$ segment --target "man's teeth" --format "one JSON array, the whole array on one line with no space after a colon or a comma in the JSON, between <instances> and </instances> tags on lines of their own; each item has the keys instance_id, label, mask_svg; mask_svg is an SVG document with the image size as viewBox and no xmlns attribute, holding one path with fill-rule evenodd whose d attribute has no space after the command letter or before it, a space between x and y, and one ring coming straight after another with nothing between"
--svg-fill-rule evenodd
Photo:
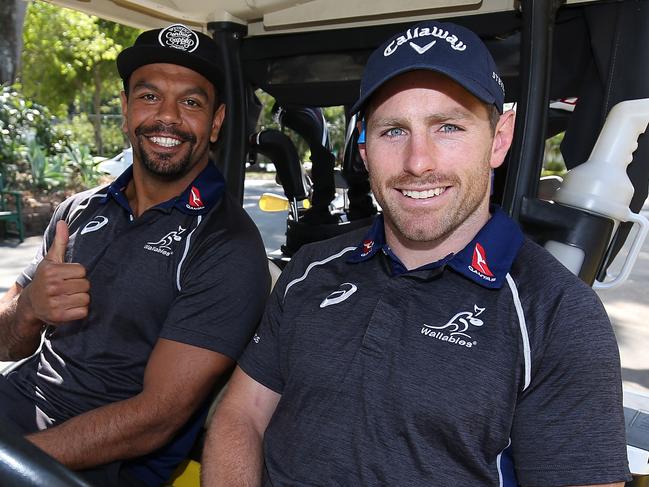
<instances>
[{"instance_id":1,"label":"man's teeth","mask_svg":"<svg viewBox=\"0 0 649 487\"><path fill-rule=\"evenodd\" d=\"M402 194L405 196L416 199L423 199L438 196L444 192L445 188L441 187L437 188L423 191L409 190L402 190Z\"/></svg>"},{"instance_id":2,"label":"man's teeth","mask_svg":"<svg viewBox=\"0 0 649 487\"><path fill-rule=\"evenodd\" d=\"M168 137L151 137L150 140L156 144L159 145L166 147L172 147L180 144L182 142L177 139L172 138Z\"/></svg>"}]
</instances>

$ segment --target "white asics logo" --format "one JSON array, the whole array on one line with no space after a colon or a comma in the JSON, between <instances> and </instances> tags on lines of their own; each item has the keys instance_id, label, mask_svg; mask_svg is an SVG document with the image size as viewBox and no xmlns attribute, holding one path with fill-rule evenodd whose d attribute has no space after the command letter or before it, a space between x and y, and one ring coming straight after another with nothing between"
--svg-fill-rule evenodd
<instances>
[{"instance_id":1,"label":"white asics logo","mask_svg":"<svg viewBox=\"0 0 649 487\"><path fill-rule=\"evenodd\" d=\"M107 218L103 216L99 216L94 219L88 222L81 231L80 234L82 235L96 231L100 229L105 226L108 222Z\"/></svg>"},{"instance_id":2,"label":"white asics logo","mask_svg":"<svg viewBox=\"0 0 649 487\"><path fill-rule=\"evenodd\" d=\"M335 291L329 295L321 302L320 307L321 308L340 303L347 299L356 292L357 286L351 283L347 282L340 285L339 289Z\"/></svg>"}]
</instances>

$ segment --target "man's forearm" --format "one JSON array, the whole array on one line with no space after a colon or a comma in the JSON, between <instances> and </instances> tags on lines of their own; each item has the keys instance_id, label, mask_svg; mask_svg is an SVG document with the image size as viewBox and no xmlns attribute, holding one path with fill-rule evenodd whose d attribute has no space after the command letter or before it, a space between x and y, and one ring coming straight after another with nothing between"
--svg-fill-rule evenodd
<instances>
[{"instance_id":1,"label":"man's forearm","mask_svg":"<svg viewBox=\"0 0 649 487\"><path fill-rule=\"evenodd\" d=\"M22 359L34 353L40 344L43 323L30 312L26 291L23 291L15 284L10 290L0 301L0 360L9 361Z\"/></svg>"},{"instance_id":2,"label":"man's forearm","mask_svg":"<svg viewBox=\"0 0 649 487\"><path fill-rule=\"evenodd\" d=\"M71 469L76 470L88 468L118 460L138 457L148 453L162 446L169 441L175 432L189 417L192 411L176 411L167 406L144 401L140 395L133 398L104 406L77 416L59 425L28 436L27 439Z\"/></svg>"},{"instance_id":3,"label":"man's forearm","mask_svg":"<svg viewBox=\"0 0 649 487\"><path fill-rule=\"evenodd\" d=\"M263 450L262 443L263 437L251 423L242 421L237 411L220 408L212 421L204 450L204 454L201 465L201 485L208 487L247 487L260 486L263 466Z\"/></svg>"}]
</instances>

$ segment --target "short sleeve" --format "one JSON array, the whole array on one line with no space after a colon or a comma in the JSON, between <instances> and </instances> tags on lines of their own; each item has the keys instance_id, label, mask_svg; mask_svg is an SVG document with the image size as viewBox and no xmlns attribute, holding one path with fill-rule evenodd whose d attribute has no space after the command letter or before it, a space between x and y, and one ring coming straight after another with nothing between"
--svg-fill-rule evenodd
<instances>
[{"instance_id":1,"label":"short sleeve","mask_svg":"<svg viewBox=\"0 0 649 487\"><path fill-rule=\"evenodd\" d=\"M532 349L532 379L529 387L518 399L512 431L512 450L519 483L526 486L604 484L630 479L627 465L619 354L611 324L600 301L590 289L578 287L565 294L553 312L552 324L544 324L548 331L541 346Z\"/></svg>"},{"instance_id":2,"label":"short sleeve","mask_svg":"<svg viewBox=\"0 0 649 487\"><path fill-rule=\"evenodd\" d=\"M282 372L281 362L282 356L281 340L282 326L286 327L291 326L284 312L284 297L287 284L291 279L292 271L297 264L297 254L282 273L270 297L261 323L239 362L239 365L247 375L277 393L282 395L285 384Z\"/></svg>"},{"instance_id":3,"label":"short sleeve","mask_svg":"<svg viewBox=\"0 0 649 487\"><path fill-rule=\"evenodd\" d=\"M234 360L238 359L259 323L270 288L270 280L264 247L258 234L231 239L218 235L201 244L201 249L185 265L182 272L181 288L171 307L161 331L160 337L208 349L226 355Z\"/></svg>"},{"instance_id":4,"label":"short sleeve","mask_svg":"<svg viewBox=\"0 0 649 487\"><path fill-rule=\"evenodd\" d=\"M69 210L70 202L66 201L57 207L49 222L47 227L44 232L42 243L32 260L16 279L16 282L23 288L30 284L38 266L43 259L54 239L57 221L64 219L65 213Z\"/></svg>"}]
</instances>

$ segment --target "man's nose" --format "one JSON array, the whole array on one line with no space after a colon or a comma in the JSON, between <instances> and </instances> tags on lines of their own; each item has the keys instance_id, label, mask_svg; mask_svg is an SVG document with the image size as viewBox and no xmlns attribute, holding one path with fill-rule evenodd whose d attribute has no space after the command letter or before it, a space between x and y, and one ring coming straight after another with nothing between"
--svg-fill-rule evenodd
<instances>
[{"instance_id":1,"label":"man's nose","mask_svg":"<svg viewBox=\"0 0 649 487\"><path fill-rule=\"evenodd\" d=\"M159 106L159 110L157 116L157 120L162 123L167 125L178 124L181 120L179 106L174 100L166 99L161 102Z\"/></svg>"},{"instance_id":2,"label":"man's nose","mask_svg":"<svg viewBox=\"0 0 649 487\"><path fill-rule=\"evenodd\" d=\"M428 136L425 132L419 133L412 132L408 142L408 148L404 163L404 171L416 176L421 176L428 171L435 170L436 164L435 149Z\"/></svg>"}]
</instances>

